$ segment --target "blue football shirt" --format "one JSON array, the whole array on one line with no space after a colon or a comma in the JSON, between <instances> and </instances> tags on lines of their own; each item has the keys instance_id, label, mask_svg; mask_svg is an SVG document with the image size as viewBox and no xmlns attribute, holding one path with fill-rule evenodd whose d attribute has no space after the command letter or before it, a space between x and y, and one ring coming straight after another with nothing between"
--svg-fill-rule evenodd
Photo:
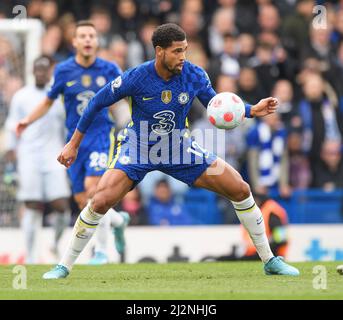
<instances>
[{"instance_id":1,"label":"blue football shirt","mask_svg":"<svg viewBox=\"0 0 343 320\"><path fill-rule=\"evenodd\" d=\"M112 104L125 97L129 97L131 108L132 121L129 125L130 129L133 129L139 139L147 136L151 137L152 133L158 136L166 135L172 132L176 129L182 130L187 127L187 115L194 99L197 97L206 108L208 103L217 94L212 87L209 77L206 72L201 68L187 61L185 63L181 73L173 76L170 80L166 81L157 74L154 64L156 60L152 60L138 66L125 72L109 83L102 89L98 93L90 102L79 122L77 127L80 132L85 133L96 118L98 112L102 112L103 107ZM246 116L250 115L250 105L246 104ZM155 139L149 139L148 144L153 145ZM142 123L144 123L144 132L141 136Z\"/></svg>"},{"instance_id":2,"label":"blue football shirt","mask_svg":"<svg viewBox=\"0 0 343 320\"><path fill-rule=\"evenodd\" d=\"M68 132L67 140L68 142L77 126L77 124L89 102L96 94L99 90L103 88L108 82L122 74L121 70L116 64L97 58L91 66L87 67L83 67L76 62L75 57L72 57L57 65L55 69L53 82L48 93L48 98L55 99L61 94L63 97L66 114L66 125ZM109 115L108 107L112 103L108 103L95 117L86 135L91 136L97 135L102 132L108 131L114 125Z\"/></svg>"}]
</instances>

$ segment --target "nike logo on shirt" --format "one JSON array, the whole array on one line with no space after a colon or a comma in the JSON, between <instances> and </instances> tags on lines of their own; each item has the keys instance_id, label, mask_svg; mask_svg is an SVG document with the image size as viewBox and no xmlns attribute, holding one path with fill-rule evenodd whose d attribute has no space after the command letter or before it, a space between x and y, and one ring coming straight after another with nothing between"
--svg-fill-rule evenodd
<instances>
[{"instance_id":1,"label":"nike logo on shirt","mask_svg":"<svg viewBox=\"0 0 343 320\"><path fill-rule=\"evenodd\" d=\"M74 85L74 83L75 85L77 81L75 80L73 81L68 81L66 84L67 87L70 87Z\"/></svg>"}]
</instances>

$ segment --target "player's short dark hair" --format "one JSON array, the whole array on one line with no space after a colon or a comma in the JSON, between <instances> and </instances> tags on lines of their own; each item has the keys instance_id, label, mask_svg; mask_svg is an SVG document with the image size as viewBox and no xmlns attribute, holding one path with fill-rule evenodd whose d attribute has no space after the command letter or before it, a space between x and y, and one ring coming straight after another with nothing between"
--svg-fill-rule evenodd
<instances>
[{"instance_id":1,"label":"player's short dark hair","mask_svg":"<svg viewBox=\"0 0 343 320\"><path fill-rule=\"evenodd\" d=\"M80 27L87 26L93 27L96 30L95 26L92 21L88 20L81 20L77 22L75 28L75 32L76 34L76 30Z\"/></svg>"},{"instance_id":2,"label":"player's short dark hair","mask_svg":"<svg viewBox=\"0 0 343 320\"><path fill-rule=\"evenodd\" d=\"M158 46L165 48L171 46L173 41L182 41L186 39L186 34L182 28L177 25L173 23L166 23L168 24L159 25L161 26L157 27L152 36L152 42L154 49Z\"/></svg>"}]
</instances>

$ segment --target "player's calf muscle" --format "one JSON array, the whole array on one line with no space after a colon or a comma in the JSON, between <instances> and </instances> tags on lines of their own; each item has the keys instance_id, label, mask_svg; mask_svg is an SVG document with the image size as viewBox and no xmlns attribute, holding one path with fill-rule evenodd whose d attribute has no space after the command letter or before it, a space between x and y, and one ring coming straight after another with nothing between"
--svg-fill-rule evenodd
<instances>
[{"instance_id":1,"label":"player's calf muscle","mask_svg":"<svg viewBox=\"0 0 343 320\"><path fill-rule=\"evenodd\" d=\"M108 170L102 177L98 185L97 190L91 202L92 209L96 212L101 214L105 214L109 209L118 203L131 188L133 182L122 171L113 169L114 170Z\"/></svg>"},{"instance_id":2,"label":"player's calf muscle","mask_svg":"<svg viewBox=\"0 0 343 320\"><path fill-rule=\"evenodd\" d=\"M220 164L225 166L225 168L222 174L218 175L208 175L206 171L196 182L194 186L205 188L215 192L221 195L230 200L238 202L246 199L251 195L250 186L244 181L239 173L231 166L220 159L216 160L224 163ZM213 162L212 166L216 166L217 164Z\"/></svg>"},{"instance_id":3,"label":"player's calf muscle","mask_svg":"<svg viewBox=\"0 0 343 320\"><path fill-rule=\"evenodd\" d=\"M97 213L101 214L105 214L110 208L114 206L122 199L124 195L122 191L117 188L106 187L105 189L98 190L92 199L91 204L92 209Z\"/></svg>"},{"instance_id":4,"label":"player's calf muscle","mask_svg":"<svg viewBox=\"0 0 343 320\"><path fill-rule=\"evenodd\" d=\"M226 198L233 201L238 202L242 201L246 199L250 196L250 188L248 184L241 178L240 179L236 179L233 181L224 177L219 178L224 179L223 183L220 184L220 188L217 192Z\"/></svg>"},{"instance_id":5,"label":"player's calf muscle","mask_svg":"<svg viewBox=\"0 0 343 320\"><path fill-rule=\"evenodd\" d=\"M250 186L243 179L237 170L236 170L227 163L224 172L222 175L218 176L219 184L222 188L223 195L227 198L234 201L238 202L247 199L250 195L251 191L250 190Z\"/></svg>"}]
</instances>

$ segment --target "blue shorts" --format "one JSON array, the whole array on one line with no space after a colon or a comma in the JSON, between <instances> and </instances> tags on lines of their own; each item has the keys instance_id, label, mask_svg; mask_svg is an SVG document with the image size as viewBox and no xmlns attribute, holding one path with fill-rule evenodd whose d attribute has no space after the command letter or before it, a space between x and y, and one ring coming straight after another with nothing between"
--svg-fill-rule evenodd
<instances>
[{"instance_id":1,"label":"blue shorts","mask_svg":"<svg viewBox=\"0 0 343 320\"><path fill-rule=\"evenodd\" d=\"M180 181L181 181L192 187L195 182L217 158L216 155L202 148L191 138L183 138L178 145L179 153L172 154L172 149L175 151L175 148L170 148L169 151L169 155L159 162L161 154L158 154L157 157L151 155L152 147L148 147L145 152L137 152L138 156L132 156L131 151L138 148L132 146L128 140L123 141L119 141L114 158L108 169L119 169L125 172L129 178L134 182L132 189L143 179L145 175L151 171L157 170L169 175Z\"/></svg>"},{"instance_id":2,"label":"blue shorts","mask_svg":"<svg viewBox=\"0 0 343 320\"><path fill-rule=\"evenodd\" d=\"M86 191L85 190L84 182L86 177L91 176L99 176L103 175L107 168L109 163L112 163L115 145L115 129L113 128L109 131L101 132L97 135L85 136L80 146L77 158L70 168L68 170L68 174L71 181L73 195L74 194Z\"/></svg>"}]
</instances>

